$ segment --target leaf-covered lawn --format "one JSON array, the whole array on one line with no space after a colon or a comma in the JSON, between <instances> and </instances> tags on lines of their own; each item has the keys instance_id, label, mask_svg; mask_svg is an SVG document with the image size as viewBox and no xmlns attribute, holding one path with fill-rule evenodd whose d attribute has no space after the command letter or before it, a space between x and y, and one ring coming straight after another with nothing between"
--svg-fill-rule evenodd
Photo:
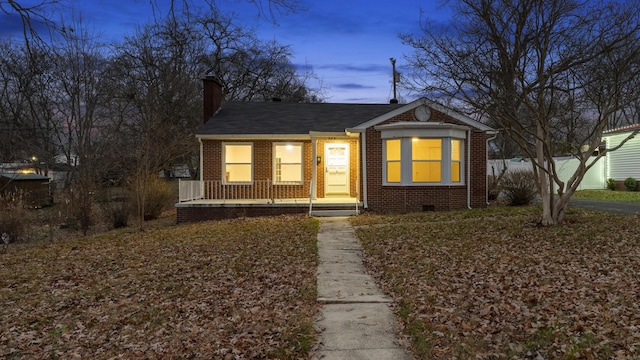
<instances>
[{"instance_id":1,"label":"leaf-covered lawn","mask_svg":"<svg viewBox=\"0 0 640 360\"><path fill-rule=\"evenodd\" d=\"M640 232L638 226L639 217L608 214L571 208L564 225L556 227L539 227L535 225L541 211L539 207L482 209L456 212L424 213L399 216L366 216L353 218L353 224L358 226L357 234L363 243L366 265L375 275L386 292L390 293L396 301L396 311L404 321L405 332L413 338L414 352L423 359L520 359L524 358L563 359L640 359Z\"/></svg>"},{"instance_id":2,"label":"leaf-covered lawn","mask_svg":"<svg viewBox=\"0 0 640 360\"><path fill-rule=\"evenodd\" d=\"M317 221L309 218L288 216L192 224L142 232L138 230L115 231L92 237L24 247L0 256L0 357L14 359L63 358L104 359L111 358L292 359L307 358L316 336L313 326L313 317L316 313Z\"/></svg>"}]
</instances>

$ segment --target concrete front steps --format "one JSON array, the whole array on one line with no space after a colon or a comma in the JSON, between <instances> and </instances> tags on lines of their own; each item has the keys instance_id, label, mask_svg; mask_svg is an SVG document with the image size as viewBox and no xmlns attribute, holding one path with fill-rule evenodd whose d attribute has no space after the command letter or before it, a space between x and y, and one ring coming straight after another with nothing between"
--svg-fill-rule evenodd
<instances>
[{"instance_id":1,"label":"concrete front steps","mask_svg":"<svg viewBox=\"0 0 640 360\"><path fill-rule=\"evenodd\" d=\"M338 217L351 216L358 215L358 211L357 213L354 208L353 210L313 210L310 215L314 217Z\"/></svg>"},{"instance_id":2,"label":"concrete front steps","mask_svg":"<svg viewBox=\"0 0 640 360\"><path fill-rule=\"evenodd\" d=\"M356 203L338 203L328 204L318 203L313 205L309 216L318 217L335 217L352 216L357 215L362 211L362 207L360 203L356 209Z\"/></svg>"}]
</instances>

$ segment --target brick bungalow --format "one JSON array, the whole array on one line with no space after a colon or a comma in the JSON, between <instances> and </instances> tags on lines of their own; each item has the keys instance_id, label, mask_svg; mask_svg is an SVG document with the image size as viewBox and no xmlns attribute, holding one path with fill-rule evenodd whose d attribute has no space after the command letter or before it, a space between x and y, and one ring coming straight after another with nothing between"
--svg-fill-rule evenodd
<instances>
[{"instance_id":1,"label":"brick bungalow","mask_svg":"<svg viewBox=\"0 0 640 360\"><path fill-rule=\"evenodd\" d=\"M204 124L196 135L200 145L200 180L180 182L180 201L177 205L178 222L293 213L306 213L318 215L325 211L346 215L367 211L383 213L399 213L485 207L487 203L487 143L496 131L489 127L438 103L422 98L407 104L354 104L259 102L223 102L220 86L213 78L207 77L204 81Z\"/></svg>"}]
</instances>

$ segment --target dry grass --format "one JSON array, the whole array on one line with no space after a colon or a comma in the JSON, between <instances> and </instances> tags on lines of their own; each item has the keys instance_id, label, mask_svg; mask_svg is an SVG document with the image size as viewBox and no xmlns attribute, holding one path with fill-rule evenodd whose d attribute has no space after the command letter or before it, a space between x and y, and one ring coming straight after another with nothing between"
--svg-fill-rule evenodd
<instances>
[{"instance_id":1,"label":"dry grass","mask_svg":"<svg viewBox=\"0 0 640 360\"><path fill-rule=\"evenodd\" d=\"M571 208L564 225L553 227L539 227L535 225L540 212L540 207L498 207L457 212L425 213L396 216L365 216L352 219L364 248L366 266L375 275L383 289L395 299L397 312L403 320L405 333L413 339L413 351L420 359L517 359L541 357L545 359L640 359L640 238L637 227L639 217L607 214Z\"/></svg>"},{"instance_id":2,"label":"dry grass","mask_svg":"<svg viewBox=\"0 0 640 360\"><path fill-rule=\"evenodd\" d=\"M287 216L148 228L142 231L135 227L53 242L30 243L10 248L8 253L0 256L0 324L0 357L13 359L86 358L98 359L119 358L293 359L306 358L315 340L313 317L316 311L317 220Z\"/></svg>"},{"instance_id":3,"label":"dry grass","mask_svg":"<svg viewBox=\"0 0 640 360\"><path fill-rule=\"evenodd\" d=\"M640 202L640 192L636 191L622 191L600 190L580 190L575 193L573 197L576 198L598 200L614 201L627 202Z\"/></svg>"}]
</instances>

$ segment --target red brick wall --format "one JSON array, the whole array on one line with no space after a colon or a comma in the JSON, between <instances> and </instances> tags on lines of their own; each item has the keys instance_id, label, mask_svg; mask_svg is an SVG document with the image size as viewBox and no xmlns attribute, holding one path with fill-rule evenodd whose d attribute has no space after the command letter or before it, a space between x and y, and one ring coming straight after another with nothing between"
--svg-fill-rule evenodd
<instances>
[{"instance_id":1,"label":"red brick wall","mask_svg":"<svg viewBox=\"0 0 640 360\"><path fill-rule=\"evenodd\" d=\"M222 162L222 142L218 140L203 140L202 145L202 154L203 158L202 165L203 166L202 173L202 180L222 180L221 172Z\"/></svg>"},{"instance_id":2,"label":"red brick wall","mask_svg":"<svg viewBox=\"0 0 640 360\"><path fill-rule=\"evenodd\" d=\"M254 154L254 180L260 180L273 179L273 159L272 155L273 149L273 143L282 143L287 141L254 140L236 141L210 140L203 140L203 180L222 180L222 144L235 142L240 143L252 143ZM310 140L292 140L291 143L303 143L304 170L304 180L310 180L312 173L312 163L315 164L315 161L312 162L312 145Z\"/></svg>"},{"instance_id":3,"label":"red brick wall","mask_svg":"<svg viewBox=\"0 0 640 360\"><path fill-rule=\"evenodd\" d=\"M317 155L322 156L322 162L318 165L315 159L312 159L312 142L309 140L291 141L293 142L303 142L304 172L304 179L307 183L312 177L312 168L316 165L317 177L317 193L320 198L324 197L324 144L332 142L337 143L349 143L350 159L350 179L351 197L356 197L356 185L359 178L360 167L358 161L360 154L359 142L355 139L338 139L334 140L317 140ZM253 143L254 159L254 180L260 180L273 179L273 160L272 155L273 143L282 141L258 140L254 141L235 141L242 143ZM222 180L222 143L229 143L234 141L210 140L203 140L203 180Z\"/></svg>"},{"instance_id":4,"label":"red brick wall","mask_svg":"<svg viewBox=\"0 0 640 360\"><path fill-rule=\"evenodd\" d=\"M221 85L213 77L209 76L202 79L203 83L203 123L205 123L217 112L221 105L223 99Z\"/></svg>"},{"instance_id":5,"label":"red brick wall","mask_svg":"<svg viewBox=\"0 0 640 360\"><path fill-rule=\"evenodd\" d=\"M367 152L366 166L367 172L367 200L368 210L376 212L412 212L421 211L432 208L437 211L467 208L467 185L471 185L471 207L486 207L486 148L485 133L477 131L471 131L471 148L470 175L465 162L465 185L437 186L382 186L382 140L378 131L370 127L362 136L366 136ZM442 113L432 109L431 114L432 121L466 125ZM416 121L413 110L392 118L382 124L388 124L401 121ZM464 141L465 152L464 157L468 163L467 154L468 141Z\"/></svg>"}]
</instances>

